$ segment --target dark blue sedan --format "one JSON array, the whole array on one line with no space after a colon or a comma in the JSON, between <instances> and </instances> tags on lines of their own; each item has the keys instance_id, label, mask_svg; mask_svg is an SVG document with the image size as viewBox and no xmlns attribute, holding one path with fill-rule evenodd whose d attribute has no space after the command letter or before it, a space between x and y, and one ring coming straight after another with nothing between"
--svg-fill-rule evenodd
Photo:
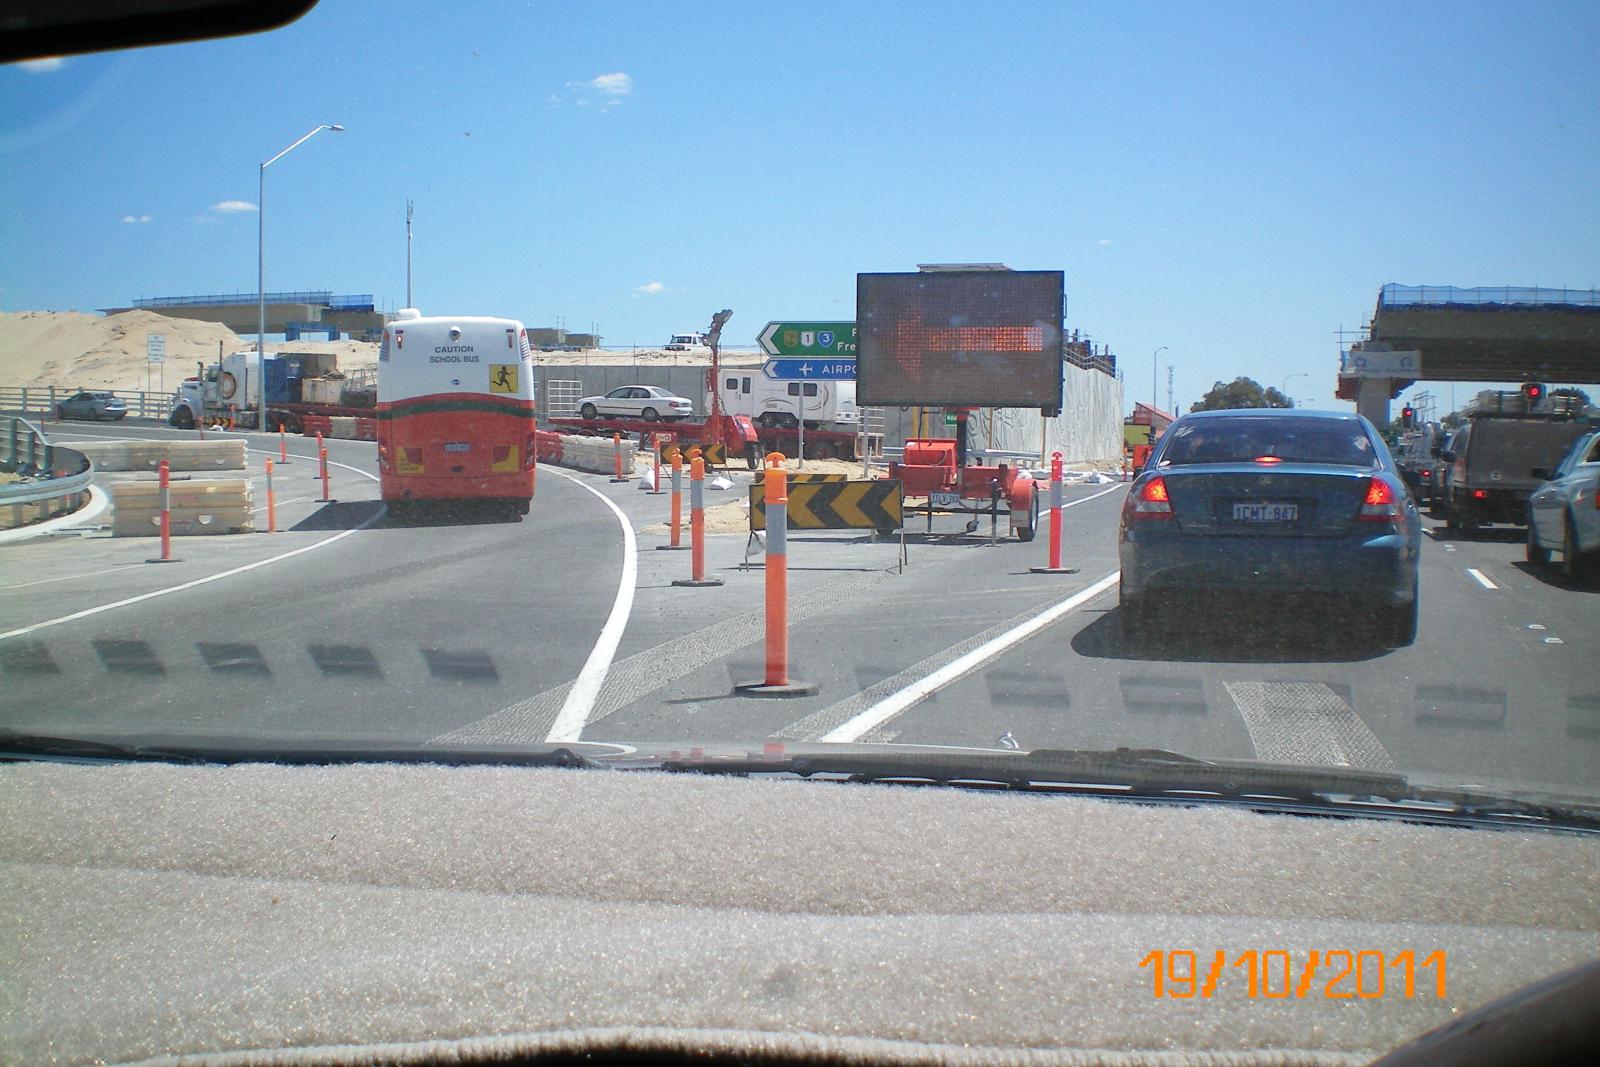
<instances>
[{"instance_id":1,"label":"dark blue sedan","mask_svg":"<svg viewBox=\"0 0 1600 1067\"><path fill-rule=\"evenodd\" d=\"M1191 413L1174 421L1131 486L1120 522L1120 614L1125 633L1140 634L1158 617L1181 616L1184 593L1296 594L1353 605L1352 617L1370 625L1376 638L1393 647L1413 643L1417 628L1421 521L1396 465L1372 424L1359 415L1284 409L1250 409Z\"/></svg>"}]
</instances>

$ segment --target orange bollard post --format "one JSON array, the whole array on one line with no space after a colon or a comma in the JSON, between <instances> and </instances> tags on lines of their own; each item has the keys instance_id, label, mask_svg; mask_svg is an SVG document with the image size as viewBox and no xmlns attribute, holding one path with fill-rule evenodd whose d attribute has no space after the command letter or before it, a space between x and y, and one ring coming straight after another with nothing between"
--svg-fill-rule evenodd
<instances>
[{"instance_id":1,"label":"orange bollard post","mask_svg":"<svg viewBox=\"0 0 1600 1067\"><path fill-rule=\"evenodd\" d=\"M765 676L763 681L737 685L734 690L741 695L785 697L815 695L819 686L793 680L788 674L787 581L787 478L781 453L769 453L764 482L766 526L765 569Z\"/></svg>"},{"instance_id":2,"label":"orange bollard post","mask_svg":"<svg viewBox=\"0 0 1600 1067\"><path fill-rule=\"evenodd\" d=\"M268 533L276 533L275 506L275 497L273 481L274 469L274 460L269 456L265 461L266 483L266 507L268 523Z\"/></svg>"},{"instance_id":3,"label":"orange bollard post","mask_svg":"<svg viewBox=\"0 0 1600 1067\"><path fill-rule=\"evenodd\" d=\"M1062 452L1053 452L1051 465L1050 528L1048 565L1044 567L1030 567L1031 573L1073 574L1078 572L1077 568L1062 567L1061 561L1063 462Z\"/></svg>"},{"instance_id":4,"label":"orange bollard post","mask_svg":"<svg viewBox=\"0 0 1600 1067\"><path fill-rule=\"evenodd\" d=\"M652 433L651 438L654 456L652 482L650 493L657 495L664 493L661 482L661 474L662 444L666 438L662 435Z\"/></svg>"},{"instance_id":5,"label":"orange bollard post","mask_svg":"<svg viewBox=\"0 0 1600 1067\"><path fill-rule=\"evenodd\" d=\"M671 477L672 482L669 518L669 544L656 547L660 550L680 550L684 547L681 543L682 472L683 458L681 450L674 449L670 455Z\"/></svg>"},{"instance_id":6,"label":"orange bollard post","mask_svg":"<svg viewBox=\"0 0 1600 1067\"><path fill-rule=\"evenodd\" d=\"M286 442L286 433L283 423L280 422L279 427L280 437L279 464L288 464L290 461L287 453Z\"/></svg>"},{"instance_id":7,"label":"orange bollard post","mask_svg":"<svg viewBox=\"0 0 1600 1067\"><path fill-rule=\"evenodd\" d=\"M703 491L705 464L697 449L691 449L690 503L691 559L691 576L688 580L681 579L673 580L672 585L682 587L713 587L724 585L722 579L709 579L705 577L705 529Z\"/></svg>"},{"instance_id":8,"label":"orange bollard post","mask_svg":"<svg viewBox=\"0 0 1600 1067\"><path fill-rule=\"evenodd\" d=\"M317 438L321 480L322 484L322 496L320 502L330 502L329 484L328 453L321 434L319 431Z\"/></svg>"},{"instance_id":9,"label":"orange bollard post","mask_svg":"<svg viewBox=\"0 0 1600 1067\"><path fill-rule=\"evenodd\" d=\"M620 433L613 433L613 442L614 475L610 481L614 483L621 483L629 481L629 477L625 475L623 467L623 453Z\"/></svg>"},{"instance_id":10,"label":"orange bollard post","mask_svg":"<svg viewBox=\"0 0 1600 1067\"><path fill-rule=\"evenodd\" d=\"M158 466L159 492L159 519L160 555L159 559L151 562L171 562L170 473L170 467L168 459L162 459Z\"/></svg>"},{"instance_id":11,"label":"orange bollard post","mask_svg":"<svg viewBox=\"0 0 1600 1067\"><path fill-rule=\"evenodd\" d=\"M228 408L227 428L231 433L235 428L235 405L230 404Z\"/></svg>"}]
</instances>

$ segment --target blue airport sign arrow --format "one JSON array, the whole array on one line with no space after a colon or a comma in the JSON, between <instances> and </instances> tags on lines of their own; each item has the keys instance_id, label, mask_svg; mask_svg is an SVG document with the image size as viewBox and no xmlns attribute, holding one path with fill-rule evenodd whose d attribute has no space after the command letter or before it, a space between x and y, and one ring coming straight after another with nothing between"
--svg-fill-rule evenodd
<instances>
[{"instance_id":1,"label":"blue airport sign arrow","mask_svg":"<svg viewBox=\"0 0 1600 1067\"><path fill-rule=\"evenodd\" d=\"M854 381L856 376L856 359L794 357L770 359L762 367L763 374L771 380Z\"/></svg>"}]
</instances>

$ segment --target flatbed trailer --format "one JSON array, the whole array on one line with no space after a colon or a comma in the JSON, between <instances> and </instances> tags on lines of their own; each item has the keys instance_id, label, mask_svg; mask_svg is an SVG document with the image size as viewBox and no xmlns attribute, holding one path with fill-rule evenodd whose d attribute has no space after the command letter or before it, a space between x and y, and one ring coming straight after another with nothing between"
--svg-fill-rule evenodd
<instances>
[{"instance_id":1,"label":"flatbed trailer","mask_svg":"<svg viewBox=\"0 0 1600 1067\"><path fill-rule=\"evenodd\" d=\"M616 433L636 439L642 447L648 447L651 435L666 435L676 442L703 444L708 440L722 441L730 459L744 455L752 470L759 468L761 455L777 450L789 457L798 457L800 450L800 432L798 427L771 427L757 424L747 416L722 415L720 420L738 420L748 424L748 433L758 446L756 453L750 451L750 436L718 433L712 426L713 421L666 420L648 421L636 419L608 417L585 419L577 417L557 417L546 420L550 426L565 432L606 437ZM807 428L804 433L805 459L858 459L856 431Z\"/></svg>"},{"instance_id":2,"label":"flatbed trailer","mask_svg":"<svg viewBox=\"0 0 1600 1067\"><path fill-rule=\"evenodd\" d=\"M556 417L545 420L550 427L560 432L587 436L608 437L618 434L634 439L642 449L652 449L655 439L662 438L681 447L719 445L721 449L706 449L708 465L727 465L742 456L752 470L760 468L764 439L749 417L723 415L701 421L679 420L670 421L604 417L592 419L576 417Z\"/></svg>"}]
</instances>

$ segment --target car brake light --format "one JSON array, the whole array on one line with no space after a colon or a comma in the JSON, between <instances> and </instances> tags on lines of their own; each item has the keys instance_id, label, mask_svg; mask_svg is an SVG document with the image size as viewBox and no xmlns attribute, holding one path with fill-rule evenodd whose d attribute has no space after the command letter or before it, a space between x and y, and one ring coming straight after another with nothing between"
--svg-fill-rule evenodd
<instances>
[{"instance_id":1,"label":"car brake light","mask_svg":"<svg viewBox=\"0 0 1600 1067\"><path fill-rule=\"evenodd\" d=\"M1373 477L1369 482L1358 516L1361 521L1374 522L1397 523L1401 516L1401 506L1397 495L1389 483Z\"/></svg>"},{"instance_id":2,"label":"car brake light","mask_svg":"<svg viewBox=\"0 0 1600 1067\"><path fill-rule=\"evenodd\" d=\"M1487 499L1487 491L1483 489L1476 489L1471 492L1472 499Z\"/></svg>"},{"instance_id":3,"label":"car brake light","mask_svg":"<svg viewBox=\"0 0 1600 1067\"><path fill-rule=\"evenodd\" d=\"M1419 472L1420 477L1424 479L1431 479L1431 470L1424 469Z\"/></svg>"},{"instance_id":4,"label":"car brake light","mask_svg":"<svg viewBox=\"0 0 1600 1067\"><path fill-rule=\"evenodd\" d=\"M1168 488L1163 476L1157 476L1144 484L1131 498L1132 506L1129 513L1134 520L1157 519L1169 519L1173 517Z\"/></svg>"},{"instance_id":5,"label":"car brake light","mask_svg":"<svg viewBox=\"0 0 1600 1067\"><path fill-rule=\"evenodd\" d=\"M1264 455L1255 457L1254 462L1260 465L1274 465L1282 462L1282 458L1276 456Z\"/></svg>"}]
</instances>

